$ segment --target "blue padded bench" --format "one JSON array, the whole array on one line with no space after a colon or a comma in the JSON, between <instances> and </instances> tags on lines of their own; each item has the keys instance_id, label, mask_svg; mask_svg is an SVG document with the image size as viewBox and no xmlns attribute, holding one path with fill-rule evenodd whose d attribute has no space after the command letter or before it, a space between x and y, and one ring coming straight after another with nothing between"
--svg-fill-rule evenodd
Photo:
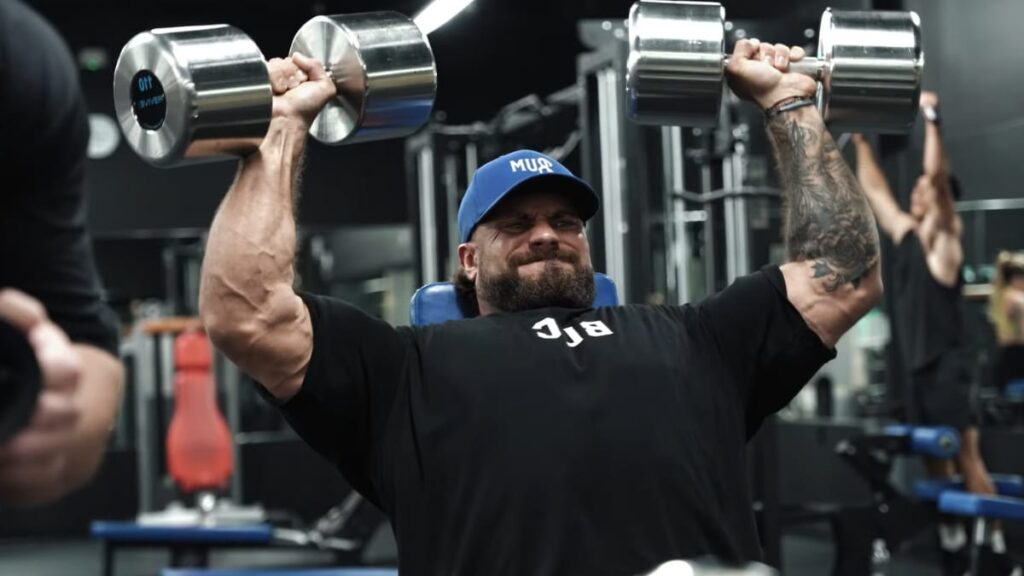
<instances>
[{"instance_id":1,"label":"blue padded bench","mask_svg":"<svg viewBox=\"0 0 1024 576\"><path fill-rule=\"evenodd\" d=\"M977 519L1024 520L1024 500L1020 499L1001 496L987 496L955 491L942 493L939 498L939 508L942 512Z\"/></svg>"},{"instance_id":2,"label":"blue padded bench","mask_svg":"<svg viewBox=\"0 0 1024 576\"><path fill-rule=\"evenodd\" d=\"M437 324L453 320L460 320L466 317L458 305L456 293L454 286L451 282L435 282L426 285L417 290L411 299L410 312L410 323L414 326L421 326ZM608 307L618 305L618 298L615 284L609 277L601 273L595 273L595 296L593 307Z\"/></svg>"},{"instance_id":3,"label":"blue padded bench","mask_svg":"<svg viewBox=\"0 0 1024 576\"><path fill-rule=\"evenodd\" d=\"M980 549L991 541L991 520L1024 521L1024 499L1011 498L1002 496L985 496L955 491L948 491L941 494L938 501L939 510L946 513L973 519L974 523L974 538L972 542L971 559L971 574L979 575L980 561Z\"/></svg>"},{"instance_id":4,"label":"blue padded bench","mask_svg":"<svg viewBox=\"0 0 1024 576\"><path fill-rule=\"evenodd\" d=\"M934 479L918 481L915 485L915 494L920 500L931 501L937 501L942 493L950 490L959 491L966 491L964 483L958 476L947 479ZM1009 475L993 474L991 477L998 494L1002 496L1019 497L1024 496L1024 477L1016 475Z\"/></svg>"},{"instance_id":5,"label":"blue padded bench","mask_svg":"<svg viewBox=\"0 0 1024 576\"><path fill-rule=\"evenodd\" d=\"M90 530L92 538L103 541L103 576L113 576L117 549L124 547L170 548L172 566L207 566L209 548L267 546L274 542L273 527L267 524L204 527L196 526L141 525L135 522L117 521L93 521Z\"/></svg>"},{"instance_id":6,"label":"blue padded bench","mask_svg":"<svg viewBox=\"0 0 1024 576\"><path fill-rule=\"evenodd\" d=\"M171 568L160 571L160 576L398 576L398 571L393 568L329 568L307 569L302 568L249 570L213 570L177 569Z\"/></svg>"},{"instance_id":7,"label":"blue padded bench","mask_svg":"<svg viewBox=\"0 0 1024 576\"><path fill-rule=\"evenodd\" d=\"M1024 380L1020 379L1016 379L1008 383L1005 388L1004 393L1006 399L1012 402L1024 402Z\"/></svg>"},{"instance_id":8,"label":"blue padded bench","mask_svg":"<svg viewBox=\"0 0 1024 576\"><path fill-rule=\"evenodd\" d=\"M938 458L951 458L958 453L960 445L960 437L958 432L953 428L942 426L932 427L928 426L890 425L883 429L884 435L902 440L907 443L904 448L904 453L932 456Z\"/></svg>"}]
</instances>

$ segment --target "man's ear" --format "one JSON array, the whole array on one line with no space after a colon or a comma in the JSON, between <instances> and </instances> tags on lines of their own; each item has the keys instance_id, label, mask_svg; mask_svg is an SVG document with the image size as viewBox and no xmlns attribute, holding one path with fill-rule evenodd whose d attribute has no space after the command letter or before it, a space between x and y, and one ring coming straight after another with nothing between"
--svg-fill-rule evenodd
<instances>
[{"instance_id":1,"label":"man's ear","mask_svg":"<svg viewBox=\"0 0 1024 576\"><path fill-rule=\"evenodd\" d=\"M459 245L458 250L458 256L460 264L466 275L471 281L475 281L479 266L477 249L475 245L471 243L464 243Z\"/></svg>"}]
</instances>

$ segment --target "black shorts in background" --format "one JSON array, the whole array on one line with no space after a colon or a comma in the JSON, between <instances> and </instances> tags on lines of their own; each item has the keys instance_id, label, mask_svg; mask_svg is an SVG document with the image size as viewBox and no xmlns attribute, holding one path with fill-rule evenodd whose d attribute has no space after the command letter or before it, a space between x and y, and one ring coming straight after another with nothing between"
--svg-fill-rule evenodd
<instances>
[{"instance_id":1,"label":"black shorts in background","mask_svg":"<svg viewBox=\"0 0 1024 576\"><path fill-rule=\"evenodd\" d=\"M925 367L910 373L910 392L911 421L916 424L931 425L935 426L944 425L960 430L976 425L977 421L970 393L972 378L972 363L970 353L961 347L947 351Z\"/></svg>"},{"instance_id":2,"label":"black shorts in background","mask_svg":"<svg viewBox=\"0 0 1024 576\"><path fill-rule=\"evenodd\" d=\"M1012 382L1019 380L1024 380L1024 345L1018 344L1010 344L1012 345L1001 346L998 350L994 365L993 376L994 381L993 385L1001 391L1005 392L1005 388Z\"/></svg>"}]
</instances>

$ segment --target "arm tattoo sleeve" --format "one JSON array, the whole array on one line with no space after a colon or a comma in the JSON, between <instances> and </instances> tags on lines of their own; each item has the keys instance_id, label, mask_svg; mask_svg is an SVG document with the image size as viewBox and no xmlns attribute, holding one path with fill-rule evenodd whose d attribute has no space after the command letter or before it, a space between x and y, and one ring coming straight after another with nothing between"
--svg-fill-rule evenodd
<instances>
[{"instance_id":1,"label":"arm tattoo sleeve","mask_svg":"<svg viewBox=\"0 0 1024 576\"><path fill-rule=\"evenodd\" d=\"M847 283L856 288L879 259L879 241L875 220L868 203L855 177L845 162L817 112L812 109L803 109L772 117L767 124L769 138L772 143L784 191L785 237L789 261L809 261L811 277L820 280L826 291L834 292Z\"/></svg>"}]
</instances>

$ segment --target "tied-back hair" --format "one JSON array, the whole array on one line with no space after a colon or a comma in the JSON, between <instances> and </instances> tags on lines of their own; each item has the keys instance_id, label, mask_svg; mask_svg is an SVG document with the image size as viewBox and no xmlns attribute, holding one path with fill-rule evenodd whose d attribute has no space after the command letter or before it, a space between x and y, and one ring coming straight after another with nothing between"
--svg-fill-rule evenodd
<instances>
[{"instance_id":1,"label":"tied-back hair","mask_svg":"<svg viewBox=\"0 0 1024 576\"><path fill-rule=\"evenodd\" d=\"M452 282L455 289L457 303L464 317L468 318L479 316L479 305L477 297L475 283L468 276L463 268L459 267L453 275Z\"/></svg>"},{"instance_id":2,"label":"tied-back hair","mask_svg":"<svg viewBox=\"0 0 1024 576\"><path fill-rule=\"evenodd\" d=\"M989 316L996 329L997 335L1001 338L1011 336L1014 332L1014 327L1010 318L1008 318L1004 310L1004 302L1009 285L1016 276L1024 276L1024 253L1007 251L1001 251L998 256L995 265L995 275L992 282L993 286L993 291L989 301Z\"/></svg>"}]
</instances>

